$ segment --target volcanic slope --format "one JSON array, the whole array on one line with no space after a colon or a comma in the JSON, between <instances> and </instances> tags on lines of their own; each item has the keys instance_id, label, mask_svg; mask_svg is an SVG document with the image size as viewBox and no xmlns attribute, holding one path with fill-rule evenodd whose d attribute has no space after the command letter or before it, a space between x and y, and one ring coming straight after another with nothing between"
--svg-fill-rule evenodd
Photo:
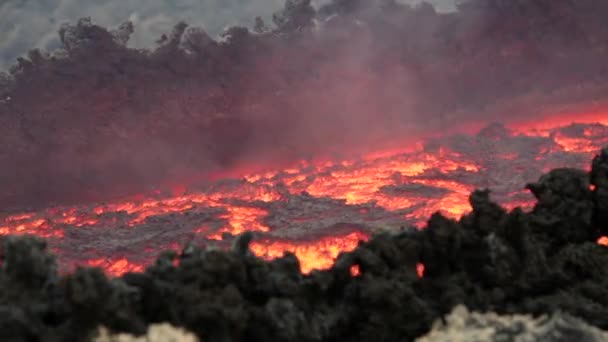
<instances>
[{"instance_id":1,"label":"volcanic slope","mask_svg":"<svg viewBox=\"0 0 608 342\"><path fill-rule=\"evenodd\" d=\"M457 221L435 213L422 230L379 234L350 252L342 253L330 269L303 275L296 257L291 253L269 262L256 258L248 248L252 233L241 235L230 251L186 246L181 253L166 252L142 273L128 273L110 280L100 268L80 268L67 276L58 276L55 258L47 252L43 240L31 237L5 237L0 276L0 338L4 341L82 341L92 337L100 325L116 331L144 334L149 324L163 322L187 329L206 341L352 341L367 340L398 341L411 340L428 332L434 322L460 304L478 312L493 311L503 314L523 313L537 315L561 311L602 329L608 328L608 248L595 242L608 228L608 151L608 147L593 159L591 171L563 168L550 171L528 187L537 199L533 210L527 213L518 208L508 212L490 200L488 191L476 190L468 198L473 211ZM417 266L424 263L424 277L417 275ZM350 274L354 265L359 270L354 277Z\"/></svg>"}]
</instances>

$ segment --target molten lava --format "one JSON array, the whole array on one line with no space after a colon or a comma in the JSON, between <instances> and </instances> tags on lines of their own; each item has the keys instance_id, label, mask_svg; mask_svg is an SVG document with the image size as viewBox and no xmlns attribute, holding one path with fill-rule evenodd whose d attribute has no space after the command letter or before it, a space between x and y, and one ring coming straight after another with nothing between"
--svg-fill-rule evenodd
<instances>
[{"instance_id":1,"label":"molten lava","mask_svg":"<svg viewBox=\"0 0 608 342\"><path fill-rule=\"evenodd\" d=\"M420 263L419 262L416 266L416 271L417 275L419 278L423 278L424 276L425 267L424 264Z\"/></svg>"},{"instance_id":2,"label":"molten lava","mask_svg":"<svg viewBox=\"0 0 608 342\"><path fill-rule=\"evenodd\" d=\"M316 240L306 241L278 241L264 240L254 241L250 246L252 252L256 255L265 259L272 259L283 256L284 252L291 252L300 260L300 267L303 273L308 273L314 269L326 269L332 266L333 262L341 252L354 250L360 241L368 241L368 236L360 232L353 232L346 235L340 236L327 236Z\"/></svg>"},{"instance_id":3,"label":"molten lava","mask_svg":"<svg viewBox=\"0 0 608 342\"><path fill-rule=\"evenodd\" d=\"M357 277L361 274L359 265L355 265L357 264L350 266L350 270L349 270L352 277Z\"/></svg>"},{"instance_id":4,"label":"molten lava","mask_svg":"<svg viewBox=\"0 0 608 342\"><path fill-rule=\"evenodd\" d=\"M122 257L112 261L103 259L89 260L86 264L91 267L100 267L104 269L108 274L114 276L118 276L128 272L141 272L144 270L144 266L140 264L130 263L126 258Z\"/></svg>"},{"instance_id":5,"label":"molten lava","mask_svg":"<svg viewBox=\"0 0 608 342\"><path fill-rule=\"evenodd\" d=\"M263 259L274 259L289 251L299 259L302 272L329 268L340 252L349 251L377 231L394 231L402 227L422 227L428 217L438 211L455 219L470 210L468 196L475 188L490 188L496 201L508 208L520 207L529 208L533 205L533 197L522 189L527 182L534 181L543 173L557 167L588 168L588 162L602 146L608 145L608 115L591 114L577 117L549 118L541 122L514 125L509 128L496 124L488 126L475 135L455 135L433 139L398 150L382 151L354 160L317 163L302 162L287 169L248 175L242 178L218 181L208 185L184 187L173 196L154 194L116 202L69 207L57 207L39 211L6 215L0 222L0 234L34 234L48 239L51 249L57 253L63 270L68 270L79 264L102 267L111 275L143 270L161 250L177 249L189 242L227 246L234 235L253 230L257 234L250 247L252 252ZM424 273L424 265L418 264L416 271L421 278ZM354 277L361 273L356 264L350 271ZM603 237L597 243L608 246L608 237Z\"/></svg>"}]
</instances>

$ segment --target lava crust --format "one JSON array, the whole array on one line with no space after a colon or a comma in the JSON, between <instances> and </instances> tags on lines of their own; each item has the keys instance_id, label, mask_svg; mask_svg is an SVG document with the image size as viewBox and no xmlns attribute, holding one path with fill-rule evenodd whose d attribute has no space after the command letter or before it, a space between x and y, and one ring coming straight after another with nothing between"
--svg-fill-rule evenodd
<instances>
[{"instance_id":1,"label":"lava crust","mask_svg":"<svg viewBox=\"0 0 608 342\"><path fill-rule=\"evenodd\" d=\"M361 242L354 251L341 254L330 269L303 275L293 253L269 262L259 259L250 252L251 232L240 236L230 251L188 245L179 253L165 252L143 272L110 279L98 268L78 268L73 274L58 276L55 258L45 250L46 243L37 237L5 237L0 276L0 338L4 341L82 341L93 337L100 325L115 331L144 334L150 324L164 322L187 329L206 341L346 341L367 340L396 341L411 340L428 332L434 321L448 314L455 306L463 304L473 311L539 315L561 311L602 329L608 329L608 248L596 242L605 226L606 209L603 196L608 190L608 151L607 147L594 160L591 172L574 169L554 169L529 186L538 201L529 213L517 208L509 212L490 200L488 191L478 190L470 195L471 212L457 221L437 213L431 217L423 230L377 234L369 242ZM424 265L423 278L416 274L420 264ZM359 272L351 276L353 265Z\"/></svg>"}]
</instances>

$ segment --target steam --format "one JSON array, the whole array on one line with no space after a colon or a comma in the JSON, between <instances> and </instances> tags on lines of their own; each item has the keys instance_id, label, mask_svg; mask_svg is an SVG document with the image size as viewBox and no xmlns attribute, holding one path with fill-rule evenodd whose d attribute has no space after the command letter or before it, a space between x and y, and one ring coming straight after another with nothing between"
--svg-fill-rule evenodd
<instances>
[{"instance_id":1,"label":"steam","mask_svg":"<svg viewBox=\"0 0 608 342\"><path fill-rule=\"evenodd\" d=\"M310 157L346 155L372 149L392 141L413 139L430 131L441 131L457 123L502 119L496 107L506 103L540 104L586 100L602 93L608 67L605 62L608 5L600 1L547 1L543 8L538 2L505 4L497 0L472 0L455 12L441 13L427 3L411 5L389 0L334 0L315 8L309 0L290 0L268 20L259 17L250 28L234 26L215 39L219 24L202 23L206 29L179 23L159 38L156 33L165 23L186 14L186 10L175 7L162 18L127 10L139 2L126 2L108 13L128 13L136 23L126 23L107 29L86 18L61 28L54 52L32 50L4 75L0 75L0 148L1 202L6 208L27 203L90 199L139 191L163 181L179 182L252 163L268 166ZM270 2L258 0L236 8L244 14L272 9ZM148 41L155 34L157 44L146 50L131 48ZM25 34L17 25L8 36L15 41ZM3 13L20 13L12 3L2 6ZM100 22L114 25L117 18L98 15ZM63 1L58 6L68 12L75 2ZM157 1L145 7L150 13L163 3ZM194 23L205 21L192 13ZM29 6L44 11L42 4Z\"/></svg>"}]
</instances>

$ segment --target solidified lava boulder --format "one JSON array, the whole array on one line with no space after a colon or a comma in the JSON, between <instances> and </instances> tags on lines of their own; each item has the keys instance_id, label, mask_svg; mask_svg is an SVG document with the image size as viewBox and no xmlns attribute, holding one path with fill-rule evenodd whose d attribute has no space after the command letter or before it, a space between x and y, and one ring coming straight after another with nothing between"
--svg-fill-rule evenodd
<instances>
[{"instance_id":1,"label":"solidified lava boulder","mask_svg":"<svg viewBox=\"0 0 608 342\"><path fill-rule=\"evenodd\" d=\"M152 324L165 323L185 329L205 341L357 341L361 340L408 341L427 334L435 321L450 314L455 306L462 305L473 311L506 314L550 315L554 321L526 319L527 336L533 336L547 328L584 337L588 329L556 312L575 317L600 329L608 329L608 248L595 243L608 213L603 192L608 184L608 154L605 149L594 161L591 173L570 169L553 170L528 187L539 201L529 214L518 209L509 212L490 200L489 191L477 190L469 196L473 211L457 221L435 214L429 219L426 229L379 235L359 245L354 251L341 254L331 270L300 274L298 260L292 253L266 263L247 252L251 234L241 235L231 250L186 246L181 253L165 252L143 273L129 273L119 278L109 279L99 269L83 268L64 276L57 275L54 257L47 253L43 240L30 237L9 237L5 239L0 272L0 341L85 341L94 338L100 325L112 331L143 335ZM495 330L497 325L508 327L510 323L487 317L476 320ZM425 265L424 278L417 277L416 266L419 262ZM351 266L358 266L360 275L350 276Z\"/></svg>"},{"instance_id":2,"label":"solidified lava boulder","mask_svg":"<svg viewBox=\"0 0 608 342\"><path fill-rule=\"evenodd\" d=\"M564 243L583 242L597 239L598 233L591 223L595 209L592 193L590 189L589 175L582 170L568 169L556 169L541 177L538 183L528 184L527 188L531 190L538 200L532 218L534 224L541 226L550 226L550 229L543 229L544 233L551 235L548 239L558 243Z\"/></svg>"}]
</instances>

